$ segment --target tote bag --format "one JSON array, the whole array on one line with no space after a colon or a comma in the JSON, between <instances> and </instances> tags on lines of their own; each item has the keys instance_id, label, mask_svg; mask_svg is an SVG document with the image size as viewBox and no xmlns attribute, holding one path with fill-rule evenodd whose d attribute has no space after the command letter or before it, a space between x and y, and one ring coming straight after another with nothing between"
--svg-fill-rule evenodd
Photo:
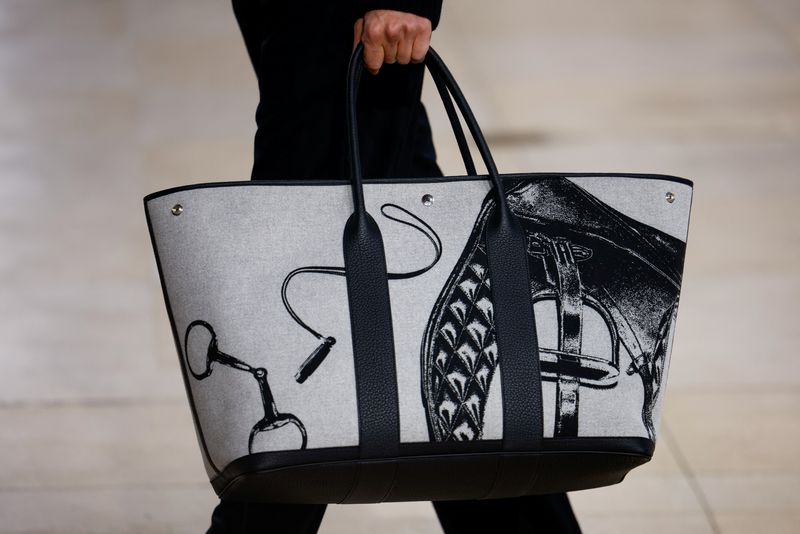
<instances>
[{"instance_id":1,"label":"tote bag","mask_svg":"<svg viewBox=\"0 0 800 534\"><path fill-rule=\"evenodd\" d=\"M443 100L467 168L467 176L397 179L362 179L354 105L363 64L357 49L348 72L347 107L350 175L339 180L222 182L183 186L154 193L144 199L147 221L201 453L213 488L222 498L247 501L323 503L496 498L576 490L614 484L653 455L676 320L692 193L691 181L664 175L585 173L499 175L479 126L452 75L432 49L425 60ZM474 138L489 175L477 175L455 107Z\"/></svg>"}]
</instances>

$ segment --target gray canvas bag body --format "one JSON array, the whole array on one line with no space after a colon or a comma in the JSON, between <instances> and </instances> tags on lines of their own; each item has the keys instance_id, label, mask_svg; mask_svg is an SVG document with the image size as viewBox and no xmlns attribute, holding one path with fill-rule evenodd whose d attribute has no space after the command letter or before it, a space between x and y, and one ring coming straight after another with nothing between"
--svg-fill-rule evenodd
<instances>
[{"instance_id":1,"label":"gray canvas bag body","mask_svg":"<svg viewBox=\"0 0 800 534\"><path fill-rule=\"evenodd\" d=\"M168 313L205 466L217 495L232 500L313 503L496 498L584 489L617 483L633 468L648 461L653 454L676 320L692 194L691 181L663 175L605 174L499 174L476 121L452 75L432 49L425 61L441 94L467 169L467 177L362 180L358 151L355 102L362 66L358 49L348 75L348 132L351 175L347 180L225 182L183 186L147 195L145 210ZM489 174L478 177L455 108L460 109Z\"/></svg>"}]
</instances>

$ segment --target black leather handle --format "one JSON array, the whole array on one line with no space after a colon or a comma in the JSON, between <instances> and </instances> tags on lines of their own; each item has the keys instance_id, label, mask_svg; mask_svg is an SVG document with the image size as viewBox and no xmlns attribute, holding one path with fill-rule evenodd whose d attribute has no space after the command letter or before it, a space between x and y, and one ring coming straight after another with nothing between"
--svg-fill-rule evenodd
<instances>
[{"instance_id":1,"label":"black leather handle","mask_svg":"<svg viewBox=\"0 0 800 534\"><path fill-rule=\"evenodd\" d=\"M487 143L473 114L456 81L438 54L430 47L424 63L431 74L444 105L459 147L468 175L477 175L464 133L453 105L454 100L474 140L491 180L497 191L502 191L503 187L495 164ZM363 208L363 183L356 114L356 104L359 84L363 71L363 63L361 59L363 52L363 44L358 44L350 60L347 84L347 122L349 153L349 166L353 188L354 203L358 212ZM505 198L498 198L498 203L503 205L503 212L507 209Z\"/></svg>"},{"instance_id":2,"label":"black leather handle","mask_svg":"<svg viewBox=\"0 0 800 534\"><path fill-rule=\"evenodd\" d=\"M429 71L440 95L442 101L462 157L467 176L476 176L477 174L473 159L462 127L457 113L453 104L452 98L446 83L441 78L437 70L429 70ZM348 87L352 87L357 95L360 78L360 72L354 81L348 81ZM356 125L355 118L352 118L348 111L348 119L352 120L352 124ZM363 45L359 43L357 50L363 49Z\"/></svg>"},{"instance_id":3,"label":"black leather handle","mask_svg":"<svg viewBox=\"0 0 800 534\"><path fill-rule=\"evenodd\" d=\"M470 176L477 176L477 172L473 160L466 138L457 113L453 104L452 97L448 88L437 72L431 70L431 76L435 84L443 103L460 151L467 175Z\"/></svg>"},{"instance_id":4,"label":"black leather handle","mask_svg":"<svg viewBox=\"0 0 800 534\"><path fill-rule=\"evenodd\" d=\"M446 108L469 173L474 174L474 166L453 103L458 107L480 153L493 185L495 206L486 222L485 235L503 399L503 446L505 450L539 450L543 433L541 383L538 346L531 298L526 235L509 208L504 187L485 139L467 102L452 75L433 49L429 49L425 62L433 77ZM364 196L356 115L356 102L359 82L363 71L363 47L359 44L350 60L347 83L347 133L354 211L345 225L343 243L356 379L356 390L359 419L359 445L362 458L386 458L397 454L399 441L399 411L392 321L383 241L379 227L367 211ZM386 477L360 482L364 487L375 485L388 491L392 478L387 472Z\"/></svg>"}]
</instances>

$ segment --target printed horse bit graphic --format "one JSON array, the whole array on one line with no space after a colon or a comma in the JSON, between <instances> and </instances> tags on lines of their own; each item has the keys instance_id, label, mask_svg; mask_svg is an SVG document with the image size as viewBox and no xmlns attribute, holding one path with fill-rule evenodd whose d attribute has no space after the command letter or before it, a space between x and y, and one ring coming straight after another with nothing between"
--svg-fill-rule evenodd
<instances>
[{"instance_id":1,"label":"printed horse bit graphic","mask_svg":"<svg viewBox=\"0 0 800 534\"><path fill-rule=\"evenodd\" d=\"M220 350L215 330L210 324L202 320L194 320L186 329L184 340L184 350L185 366L196 380L201 381L209 377L216 363L251 374L259 385L264 412L263 418L256 423L251 430L248 442L248 451L252 455L254 439L259 433L271 431L287 425L294 425L299 431L302 437L301 451L307 447L307 431L301 420L293 414L278 412L267 378L269 372L263 367L254 367ZM324 336L305 323L290 305L287 293L290 281L299 274L310 273L330 275L345 277L345 267L331 266L304 266L293 270L285 277L281 290L282 301L287 312L296 323L320 341L321 343L301 365L295 376L296 383L302 384L312 375L328 355L336 342L333 336ZM385 218L410 227L421 233L432 243L434 250L434 258L428 265L410 272L389 272L388 279L393 280L413 278L430 270L441 259L442 249L442 241L430 225L406 209L394 204L387 203L381 206L381 213ZM202 327L210 333L211 337L207 351L205 369L200 373L196 373L191 366L188 356L188 343L189 333L196 327ZM389 209L397 213L392 214Z\"/></svg>"},{"instance_id":2,"label":"printed horse bit graphic","mask_svg":"<svg viewBox=\"0 0 800 534\"><path fill-rule=\"evenodd\" d=\"M296 416L290 413L282 413L278 411L271 389L267 380L267 370L261 367L256 368L230 355L223 352L219 349L216 333L210 324L201 320L195 320L187 327L184 340L185 365L194 378L200 381L209 377L212 373L214 364L216 363L251 374L259 385L264 412L264 416L253 426L249 436L248 445L248 452L253 455L253 443L256 436L261 433L275 430L286 425L294 425L300 432L302 439L301 450L306 448L307 442L307 433L304 425ZM200 373L196 373L189 362L188 353L188 338L191 330L196 327L205 328L211 335L207 351L205 369Z\"/></svg>"}]
</instances>

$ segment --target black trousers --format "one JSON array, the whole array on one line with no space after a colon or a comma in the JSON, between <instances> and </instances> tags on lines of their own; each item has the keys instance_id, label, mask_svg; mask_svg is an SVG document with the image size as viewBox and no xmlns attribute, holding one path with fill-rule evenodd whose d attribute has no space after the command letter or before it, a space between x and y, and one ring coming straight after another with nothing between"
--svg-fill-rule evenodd
<instances>
[{"instance_id":1,"label":"black trousers","mask_svg":"<svg viewBox=\"0 0 800 534\"><path fill-rule=\"evenodd\" d=\"M445 534L580 534L580 529L565 494L557 494L506 499L475 501L445 501L432 503ZM326 505L291 505L235 503L222 501L213 512L211 527L207 534L312 534L317 532L326 509Z\"/></svg>"},{"instance_id":2,"label":"black trousers","mask_svg":"<svg viewBox=\"0 0 800 534\"><path fill-rule=\"evenodd\" d=\"M352 15L337 2L318 2L315 10L292 13L294 3L234 0L234 9L259 81L260 100L256 116L257 127L252 178L257 180L347 177L345 151L345 76L352 43ZM358 106L362 161L365 177L427 177L440 176L427 115L420 99L424 71L421 65L406 66L388 65L376 77L368 76L363 79ZM495 500L434 502L433 507L446 534L573 534L581 532L565 493ZM208 534L312 534L317 532L327 505L240 503L223 501L214 510ZM294 40L296 20L302 20L305 30L303 41Z\"/></svg>"}]
</instances>

